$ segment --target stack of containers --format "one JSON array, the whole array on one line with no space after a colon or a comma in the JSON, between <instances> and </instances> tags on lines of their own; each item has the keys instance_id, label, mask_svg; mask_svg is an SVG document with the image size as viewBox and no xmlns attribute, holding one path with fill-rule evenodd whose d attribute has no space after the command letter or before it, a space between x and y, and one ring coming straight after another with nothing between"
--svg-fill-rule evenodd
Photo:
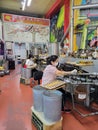
<instances>
[{"instance_id":1,"label":"stack of containers","mask_svg":"<svg viewBox=\"0 0 98 130\"><path fill-rule=\"evenodd\" d=\"M46 89L44 89L38 85L39 86L35 86L33 89L33 93L34 105L34 109L39 112L43 112L43 94L45 90Z\"/></svg>"},{"instance_id":2,"label":"stack of containers","mask_svg":"<svg viewBox=\"0 0 98 130\"><path fill-rule=\"evenodd\" d=\"M34 109L39 112L43 112L43 115L45 119L46 120L50 122L56 122L60 120L61 118L61 111L62 97L62 93L60 91L56 90L46 90L39 86L35 86L33 89L33 93L34 105Z\"/></svg>"},{"instance_id":3,"label":"stack of containers","mask_svg":"<svg viewBox=\"0 0 98 130\"><path fill-rule=\"evenodd\" d=\"M53 91L45 91L43 94L43 109L44 107L43 111L44 109L43 115L44 113L44 117L47 121L51 122L55 122L60 120L61 118L61 111L62 97L62 93L60 91L54 90L55 91L51 90Z\"/></svg>"}]
</instances>

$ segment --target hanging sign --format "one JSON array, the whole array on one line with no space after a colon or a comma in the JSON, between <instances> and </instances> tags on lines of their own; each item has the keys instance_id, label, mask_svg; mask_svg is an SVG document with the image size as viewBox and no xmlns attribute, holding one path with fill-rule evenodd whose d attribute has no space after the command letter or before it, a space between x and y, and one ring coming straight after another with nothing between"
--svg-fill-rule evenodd
<instances>
[{"instance_id":1,"label":"hanging sign","mask_svg":"<svg viewBox=\"0 0 98 130\"><path fill-rule=\"evenodd\" d=\"M27 42L44 43L42 42L46 43L49 42L50 32L50 21L48 19L38 18L23 16L14 15L10 14L4 14L2 15L3 17L3 23L4 35L4 39L5 41L22 42Z\"/></svg>"},{"instance_id":2,"label":"hanging sign","mask_svg":"<svg viewBox=\"0 0 98 130\"><path fill-rule=\"evenodd\" d=\"M5 14L4 12L3 17L3 21L6 22L20 22L26 24L33 24L40 25L49 26L50 24L50 23L49 19L38 18L34 17L22 16L10 14Z\"/></svg>"}]
</instances>

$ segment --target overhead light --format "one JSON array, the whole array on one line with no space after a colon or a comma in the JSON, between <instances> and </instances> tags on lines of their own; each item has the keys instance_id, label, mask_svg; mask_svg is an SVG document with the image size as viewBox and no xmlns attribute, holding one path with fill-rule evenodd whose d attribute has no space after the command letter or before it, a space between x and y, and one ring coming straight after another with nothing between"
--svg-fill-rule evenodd
<instances>
[{"instance_id":1,"label":"overhead light","mask_svg":"<svg viewBox=\"0 0 98 130\"><path fill-rule=\"evenodd\" d=\"M28 0L27 2L27 6L30 6L31 5L31 1L33 0Z\"/></svg>"},{"instance_id":2,"label":"overhead light","mask_svg":"<svg viewBox=\"0 0 98 130\"><path fill-rule=\"evenodd\" d=\"M26 0L24 0L22 3L22 9L24 12L26 5Z\"/></svg>"},{"instance_id":3,"label":"overhead light","mask_svg":"<svg viewBox=\"0 0 98 130\"><path fill-rule=\"evenodd\" d=\"M23 5L24 1L21 1L21 5Z\"/></svg>"}]
</instances>

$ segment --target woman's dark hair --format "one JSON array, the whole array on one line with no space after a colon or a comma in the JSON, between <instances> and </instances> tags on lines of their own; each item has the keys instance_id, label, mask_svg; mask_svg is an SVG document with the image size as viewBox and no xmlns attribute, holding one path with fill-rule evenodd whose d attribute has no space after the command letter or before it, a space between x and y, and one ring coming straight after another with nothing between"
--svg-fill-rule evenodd
<instances>
[{"instance_id":1,"label":"woman's dark hair","mask_svg":"<svg viewBox=\"0 0 98 130\"><path fill-rule=\"evenodd\" d=\"M28 59L32 58L33 56L30 54L29 53Z\"/></svg>"},{"instance_id":2,"label":"woman's dark hair","mask_svg":"<svg viewBox=\"0 0 98 130\"><path fill-rule=\"evenodd\" d=\"M55 62L58 58L58 56L56 55L51 55L51 56L47 58L47 65L51 65L51 62Z\"/></svg>"}]
</instances>

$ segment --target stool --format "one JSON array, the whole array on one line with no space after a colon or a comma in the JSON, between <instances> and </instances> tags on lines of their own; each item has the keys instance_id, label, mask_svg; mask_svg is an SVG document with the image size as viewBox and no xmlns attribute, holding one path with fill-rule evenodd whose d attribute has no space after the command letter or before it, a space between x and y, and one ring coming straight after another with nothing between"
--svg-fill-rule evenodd
<instances>
[{"instance_id":1,"label":"stool","mask_svg":"<svg viewBox=\"0 0 98 130\"><path fill-rule=\"evenodd\" d=\"M30 87L32 88L37 85L38 85L38 81L34 80L34 78L30 78Z\"/></svg>"},{"instance_id":2,"label":"stool","mask_svg":"<svg viewBox=\"0 0 98 130\"><path fill-rule=\"evenodd\" d=\"M32 88L37 85L41 84L42 80L41 81L43 73L42 71L38 71L34 73L33 78L30 78L30 87L32 87Z\"/></svg>"},{"instance_id":3,"label":"stool","mask_svg":"<svg viewBox=\"0 0 98 130\"><path fill-rule=\"evenodd\" d=\"M42 78L43 72L42 71L38 71L36 72L35 72L33 76L35 81L36 80L37 80L39 85Z\"/></svg>"},{"instance_id":4,"label":"stool","mask_svg":"<svg viewBox=\"0 0 98 130\"><path fill-rule=\"evenodd\" d=\"M34 78L30 78L30 87L32 88L37 85L38 85L38 81L39 80L34 80ZM40 83L41 85L42 80L39 81Z\"/></svg>"}]
</instances>

